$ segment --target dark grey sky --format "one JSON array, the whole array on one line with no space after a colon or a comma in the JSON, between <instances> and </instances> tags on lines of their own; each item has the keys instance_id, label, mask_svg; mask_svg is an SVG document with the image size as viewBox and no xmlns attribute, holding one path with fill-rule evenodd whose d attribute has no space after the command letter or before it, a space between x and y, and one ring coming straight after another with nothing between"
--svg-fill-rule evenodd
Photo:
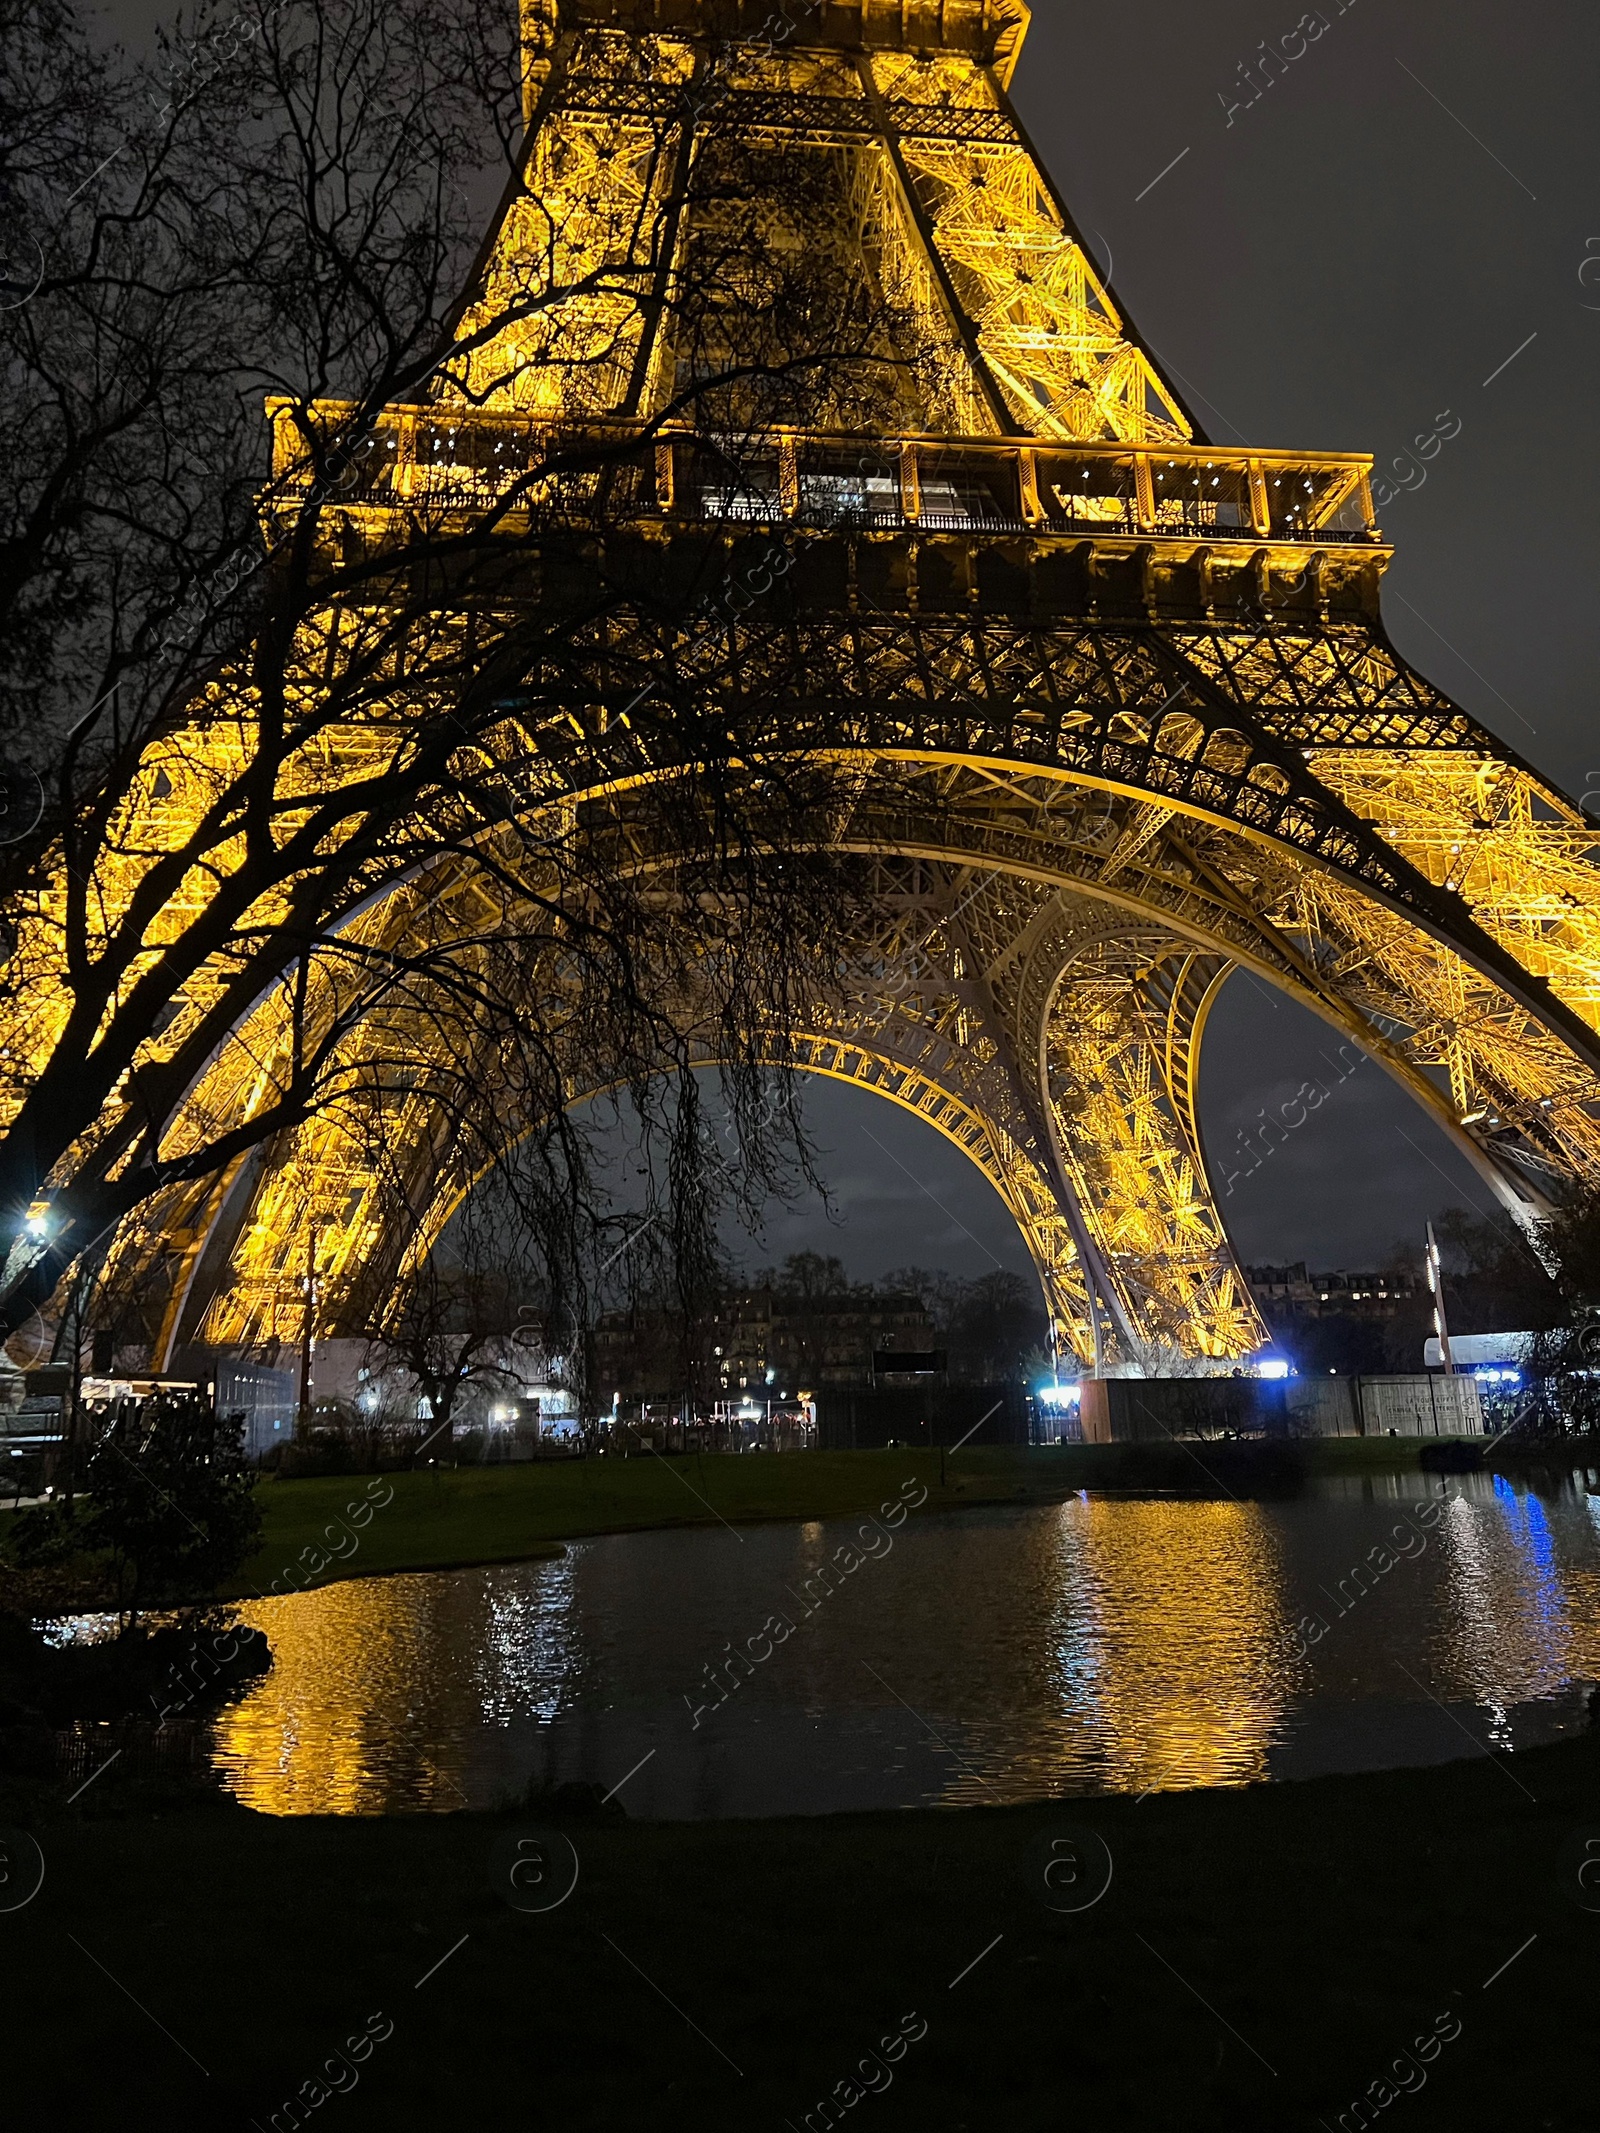
<instances>
[{"instance_id":1,"label":"dark grey sky","mask_svg":"<svg viewBox=\"0 0 1600 2133\"><path fill-rule=\"evenodd\" d=\"M1113 7L1040 0L1013 91L1026 124L1140 330L1217 438L1291 447L1401 451L1446 408L1463 423L1418 489L1384 513L1397 549L1385 611L1399 647L1494 730L1576 793L1600 784L1600 733L1594 713L1600 608L1593 595L1600 542L1591 493L1600 435L1594 385L1600 354L1600 266L1581 284L1583 260L1600 256L1600 12L1587 0L1545 0L1523 9L1480 0L1323 0L1329 28L1256 103L1227 119L1221 93L1240 99L1238 67L1294 31L1301 9L1269 0L1121 0Z\"/></svg>"}]
</instances>

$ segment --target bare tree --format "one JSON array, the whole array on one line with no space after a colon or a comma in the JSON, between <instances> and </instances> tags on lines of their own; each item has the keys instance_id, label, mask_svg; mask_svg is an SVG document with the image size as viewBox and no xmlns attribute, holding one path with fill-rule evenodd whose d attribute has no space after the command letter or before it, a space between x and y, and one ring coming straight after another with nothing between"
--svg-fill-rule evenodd
<instances>
[{"instance_id":1,"label":"bare tree","mask_svg":"<svg viewBox=\"0 0 1600 2133\"><path fill-rule=\"evenodd\" d=\"M341 1331L366 1342L366 1362L383 1398L392 1392L396 1374L426 1404L427 1440L437 1452L449 1448L464 1395L507 1390L548 1369L552 1351L572 1346L559 1288L569 1269L568 1253L544 1248L530 1218L536 1196L519 1187L514 1156L478 1190L470 1192L437 1243L423 1249L425 1206L407 1201L405 1176L391 1171L388 1178L389 1220L395 1236L413 1247L392 1273L386 1265L351 1298Z\"/></svg>"},{"instance_id":2,"label":"bare tree","mask_svg":"<svg viewBox=\"0 0 1600 2133\"><path fill-rule=\"evenodd\" d=\"M227 1167L335 1111L353 1140L382 1144L420 1112L465 1179L528 1145L552 1261L604 1220L586 1197L585 1141L565 1113L575 1081L627 1091L664 1139L673 1247L701 1251L712 1204L695 1101L652 1093L706 1056L721 1062L749 1161L768 1173L796 1114L767 1100L757 1032L783 1021L841 891L816 849L833 773L796 756L773 724L733 731L703 677L737 582L720 539L671 581L621 533L637 516L654 437L693 412L718 432L730 515L750 482L738 442L824 396L842 416L894 400L893 321L842 261L833 277L760 222L755 172L714 135L689 155L671 110L634 160L638 182L575 246L559 171L532 169L515 24L497 0L350 0L203 10L164 47L164 73L96 55L64 0L15 4L0 79L0 203L13 227L0 436L12 476L0 534L0 727L7 739L0 1199L18 1224L0 1282L0 1329L16 1328L135 1209L157 1227L184 1218ZM669 384L636 420L539 423L497 409L604 407L644 345L667 351ZM794 226L819 218L837 174L807 163L784 186ZM517 245L473 258L485 201L498 189Z\"/></svg>"},{"instance_id":3,"label":"bare tree","mask_svg":"<svg viewBox=\"0 0 1600 2133\"><path fill-rule=\"evenodd\" d=\"M516 1385L535 1359L530 1355L519 1370L510 1357L514 1342L527 1329L507 1320L503 1288L482 1270L431 1254L368 1331L368 1365L385 1384L397 1370L422 1401L427 1445L437 1457L447 1454L464 1394L500 1390Z\"/></svg>"},{"instance_id":4,"label":"bare tree","mask_svg":"<svg viewBox=\"0 0 1600 2133\"><path fill-rule=\"evenodd\" d=\"M1563 1292L1576 1316L1591 1317L1600 1306L1600 1192L1588 1187L1575 1188L1547 1225L1543 1237L1555 1259ZM1591 1350L1600 1344L1591 1341Z\"/></svg>"}]
</instances>

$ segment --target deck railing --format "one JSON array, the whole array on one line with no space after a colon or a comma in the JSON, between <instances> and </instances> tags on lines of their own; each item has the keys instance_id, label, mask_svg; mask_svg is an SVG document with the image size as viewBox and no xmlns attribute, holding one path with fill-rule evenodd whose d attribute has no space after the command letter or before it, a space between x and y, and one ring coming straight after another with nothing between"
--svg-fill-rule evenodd
<instances>
[{"instance_id":1,"label":"deck railing","mask_svg":"<svg viewBox=\"0 0 1600 2133\"><path fill-rule=\"evenodd\" d=\"M468 511L549 506L676 519L854 528L1245 543L1374 543L1378 541L1368 455L1236 451L1204 446L1070 445L1047 439L882 438L783 431L734 436L613 422L559 423L435 407L384 411L373 431L347 443L351 411L336 403L318 405L315 450L285 403L276 403L274 471L286 506L316 487L326 500L361 507L406 506Z\"/></svg>"}]
</instances>

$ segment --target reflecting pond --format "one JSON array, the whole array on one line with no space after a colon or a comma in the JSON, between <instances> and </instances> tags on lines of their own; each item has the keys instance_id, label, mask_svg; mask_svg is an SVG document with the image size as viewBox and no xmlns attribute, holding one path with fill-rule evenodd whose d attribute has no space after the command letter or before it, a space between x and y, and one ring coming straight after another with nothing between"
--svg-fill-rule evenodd
<instances>
[{"instance_id":1,"label":"reflecting pond","mask_svg":"<svg viewBox=\"0 0 1600 2133\"><path fill-rule=\"evenodd\" d=\"M528 1786L580 1780L613 1788L634 1817L721 1817L1024 1800L1048 1795L1220 1785L1434 1761L1545 1742L1584 1725L1587 1691L1600 1675L1600 1502L1580 1476L1540 1495L1488 1475L1323 1481L1289 1502L1074 1497L1056 1506L968 1511L862 1528L852 1521L639 1533L573 1542L559 1560L345 1582L241 1609L272 1641L274 1668L215 1722L215 1754L233 1789L252 1806L275 1813L437 1811L498 1805Z\"/></svg>"}]
</instances>

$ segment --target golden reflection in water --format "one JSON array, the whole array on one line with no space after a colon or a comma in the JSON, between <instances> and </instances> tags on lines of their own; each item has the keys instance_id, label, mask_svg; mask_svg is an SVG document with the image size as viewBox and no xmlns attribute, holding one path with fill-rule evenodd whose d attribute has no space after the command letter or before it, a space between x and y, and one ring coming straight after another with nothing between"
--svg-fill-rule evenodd
<instances>
[{"instance_id":1,"label":"golden reflection in water","mask_svg":"<svg viewBox=\"0 0 1600 2133\"><path fill-rule=\"evenodd\" d=\"M766 1813L774 1761L815 1752L820 1792L880 1776L951 1805L1085 1793L1234 1785L1267 1779L1298 1710L1438 1698L1487 1705L1498 1726L1511 1708L1600 1676L1600 1501L1569 1492L1547 1502L1470 1475L1439 1491L1453 1498L1425 1547L1341 1611L1340 1581L1392 1527L1400 1494L1379 1484L1300 1505L1076 1498L1051 1509L929 1522L813 1609L797 1596L846 1533L830 1524L768 1529L712 1559L701 1536L639 1536L573 1544L564 1558L497 1571L359 1580L238 1610L270 1639L275 1667L215 1721L217 1757L238 1796L265 1813L375 1813L487 1807L538 1775L615 1779L648 1748L664 1812L700 1814L712 1800ZM686 1726L689 1685L739 1626L759 1624L776 1602L797 1622L778 1659L744 1680L720 1730ZM1296 1658L1291 1625L1309 1607L1331 1625L1313 1654Z\"/></svg>"},{"instance_id":2,"label":"golden reflection in water","mask_svg":"<svg viewBox=\"0 0 1600 2133\"><path fill-rule=\"evenodd\" d=\"M480 1693L471 1667L441 1664L440 1641L447 1632L436 1618L436 1587L425 1574L339 1582L304 1594L239 1607L240 1618L263 1631L272 1645L274 1666L242 1703L224 1710L216 1721L216 1749L234 1794L259 1812L377 1814L402 1807L443 1812L463 1806L469 1737L480 1719Z\"/></svg>"},{"instance_id":3,"label":"golden reflection in water","mask_svg":"<svg viewBox=\"0 0 1600 2133\"><path fill-rule=\"evenodd\" d=\"M1090 1757L1108 1788L1135 1791L1244 1783L1267 1777L1269 1753L1295 1684L1277 1536L1262 1505L1250 1503L1080 1500L1064 1505L1055 1530L1058 1571L1056 1653L1061 1692L1082 1726L1074 1763Z\"/></svg>"}]
</instances>

